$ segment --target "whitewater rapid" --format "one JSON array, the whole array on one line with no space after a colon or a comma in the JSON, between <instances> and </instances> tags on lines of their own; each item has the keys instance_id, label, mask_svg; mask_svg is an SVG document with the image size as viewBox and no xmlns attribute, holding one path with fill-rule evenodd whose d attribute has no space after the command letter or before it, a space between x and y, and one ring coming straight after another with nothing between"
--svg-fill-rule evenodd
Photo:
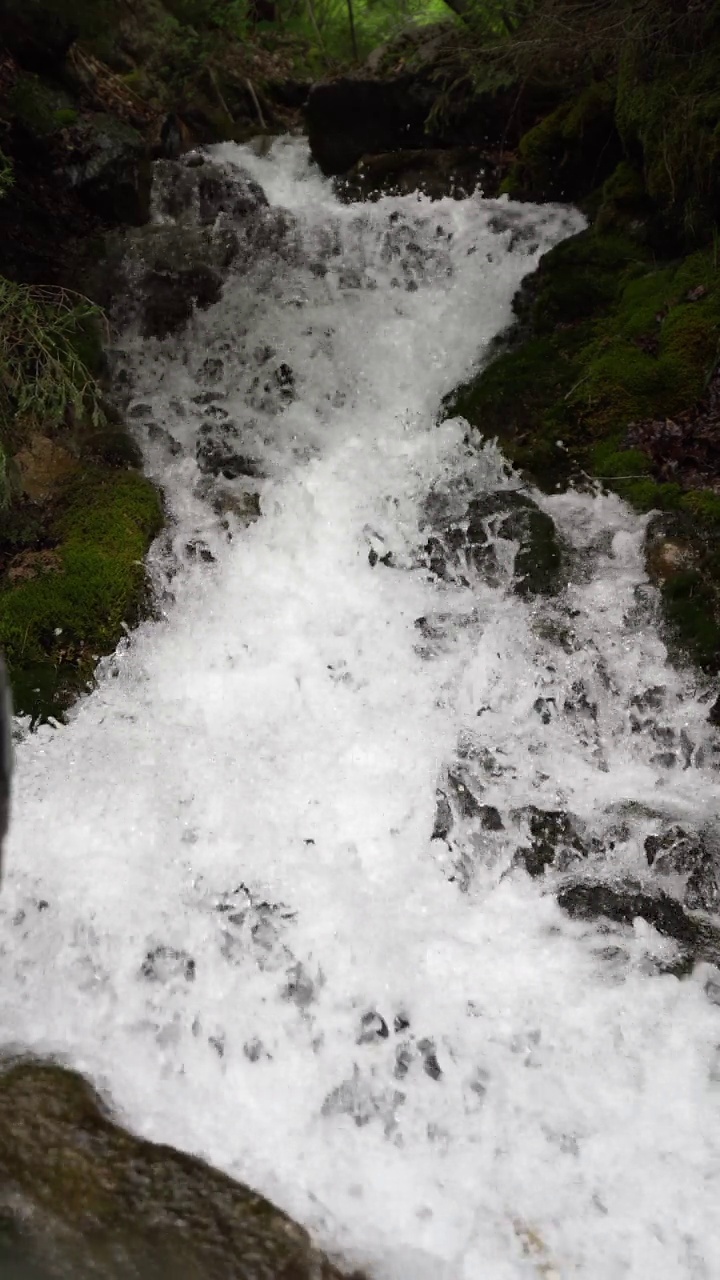
<instances>
[{"instance_id":1,"label":"whitewater rapid","mask_svg":"<svg viewBox=\"0 0 720 1280\"><path fill-rule=\"evenodd\" d=\"M613 829L610 872L640 874L648 812L712 820L718 773L701 683L668 665L641 553L645 522L611 495L534 495L572 549L570 585L556 600L529 602L512 593L508 566L498 584L437 581L424 563L427 498L519 487L495 445L468 441L462 421L437 422L440 403L509 320L512 294L543 251L581 225L568 209L403 198L343 207L294 141L278 141L268 156L228 145L215 158L249 170L272 202L296 217L301 253L231 275L220 303L195 318L182 338L148 341L128 333L116 354L148 465L165 492L170 524L150 556L159 611L101 665L98 689L76 707L67 726L19 727L16 800L0 909L0 1005L4 1046L52 1054L88 1073L134 1130L195 1152L258 1188L307 1225L319 1241L382 1280L566 1280L709 1280L720 1275L720 1008L707 997L704 966L682 982L652 967L672 946L639 920L631 931L568 920L547 884L510 865L522 835L522 806L569 811L599 840ZM236 422L257 476L221 482L226 493L255 492L262 517L247 528L231 514L219 517L200 481L195 455L211 374L221 412ZM438 787L458 766L470 771L504 826L487 837L461 830L462 884L446 841L434 837ZM665 721L689 745L684 767L659 762L656 743L630 729L632 698L661 688ZM277 395L264 380L283 364L292 371L292 396Z\"/></svg>"}]
</instances>

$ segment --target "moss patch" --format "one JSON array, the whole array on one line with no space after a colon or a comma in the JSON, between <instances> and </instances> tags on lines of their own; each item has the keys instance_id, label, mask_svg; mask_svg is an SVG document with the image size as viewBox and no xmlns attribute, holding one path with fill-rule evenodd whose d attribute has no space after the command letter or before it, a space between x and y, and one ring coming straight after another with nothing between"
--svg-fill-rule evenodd
<instances>
[{"instance_id":1,"label":"moss patch","mask_svg":"<svg viewBox=\"0 0 720 1280\"><path fill-rule=\"evenodd\" d=\"M67 673L68 666L85 678L91 673L96 656L113 648L122 634L122 624L135 618L145 587L144 557L150 541L162 525L162 508L156 491L149 481L135 473L99 469L87 472L69 487L45 537L54 550L60 566L11 586L6 578L0 588L0 646L4 650L16 690L27 690L26 671L35 682L39 666Z\"/></svg>"}]
</instances>

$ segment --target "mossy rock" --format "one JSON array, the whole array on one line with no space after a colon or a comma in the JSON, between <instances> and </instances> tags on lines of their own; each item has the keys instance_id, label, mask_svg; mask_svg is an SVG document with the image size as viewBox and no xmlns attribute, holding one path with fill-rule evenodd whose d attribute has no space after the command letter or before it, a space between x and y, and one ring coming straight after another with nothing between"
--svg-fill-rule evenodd
<instances>
[{"instance_id":1,"label":"mossy rock","mask_svg":"<svg viewBox=\"0 0 720 1280\"><path fill-rule=\"evenodd\" d=\"M568 399L588 435L597 439L626 427L631 421L672 416L700 399L717 358L720 329L720 273L711 253L697 253L682 261L642 272L624 283L616 306L597 322L590 342L581 355L582 381Z\"/></svg>"},{"instance_id":2,"label":"mossy rock","mask_svg":"<svg viewBox=\"0 0 720 1280\"><path fill-rule=\"evenodd\" d=\"M5 1277L45 1280L213 1280L342 1280L340 1271L312 1245L304 1229L261 1196L191 1156L139 1139L115 1124L90 1086L78 1074L48 1063L25 1062L10 1066L0 1077L0 1266Z\"/></svg>"},{"instance_id":3,"label":"mossy rock","mask_svg":"<svg viewBox=\"0 0 720 1280\"><path fill-rule=\"evenodd\" d=\"M543 256L536 271L524 281L513 302L513 309L522 329L526 329L534 335L552 333L559 324L566 326L595 317L609 308L616 299L625 281L646 269L648 253L626 235L613 231L602 234L590 229L561 242Z\"/></svg>"},{"instance_id":4,"label":"mossy rock","mask_svg":"<svg viewBox=\"0 0 720 1280\"><path fill-rule=\"evenodd\" d=\"M549 492L563 486L572 478L598 477L640 511L674 512L688 520L703 547L700 566L661 585L669 641L675 654L714 669L720 664L720 555L713 554L720 522L720 497L711 489L685 490L680 483L659 478L650 455L625 443L629 425L666 421L700 402L717 362L720 333L720 272L714 250L698 251L672 262L653 263L646 248L624 234L601 234L592 229L550 250L514 302L517 321L487 366L445 400L443 413L463 417L486 437L498 437L509 459Z\"/></svg>"},{"instance_id":5,"label":"mossy rock","mask_svg":"<svg viewBox=\"0 0 720 1280\"><path fill-rule=\"evenodd\" d=\"M143 559L151 540L162 525L162 509L157 492L147 479L133 472L99 468L87 470L69 486L45 533L45 543L54 550L54 561L44 570L12 586L5 577L0 588L0 645L7 657L11 679L20 693L36 688L23 674L30 670L34 681L39 666L58 672L58 679L71 671L86 679L92 672L97 656L111 650L123 633L123 624L131 623L137 616L146 589Z\"/></svg>"},{"instance_id":6,"label":"mossy rock","mask_svg":"<svg viewBox=\"0 0 720 1280\"><path fill-rule=\"evenodd\" d=\"M573 100L564 103L525 134L519 143L518 157L501 189L513 198L535 200L571 200L577 202L596 188L613 170L622 158L622 150L614 119L614 88L610 83L598 81L591 84Z\"/></svg>"}]
</instances>

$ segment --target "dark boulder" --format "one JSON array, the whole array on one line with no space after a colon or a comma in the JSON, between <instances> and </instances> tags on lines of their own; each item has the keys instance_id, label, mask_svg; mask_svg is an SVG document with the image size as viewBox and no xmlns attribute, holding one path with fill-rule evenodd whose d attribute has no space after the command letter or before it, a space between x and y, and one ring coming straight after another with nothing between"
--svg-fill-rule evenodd
<instances>
[{"instance_id":1,"label":"dark boulder","mask_svg":"<svg viewBox=\"0 0 720 1280\"><path fill-rule=\"evenodd\" d=\"M425 124L436 96L431 87L418 82L409 74L383 80L378 79L343 78L313 86L309 96L306 109L309 142L312 155L326 175L342 174L353 167L363 155L410 148L417 149L427 145Z\"/></svg>"},{"instance_id":2,"label":"dark boulder","mask_svg":"<svg viewBox=\"0 0 720 1280\"><path fill-rule=\"evenodd\" d=\"M318 84L311 89L305 110L311 153L326 175L346 174L362 157L392 152L433 148L478 148L487 152L511 150L529 127L557 100L557 91L527 82L475 92L468 91L466 70L437 65L437 49L429 49L418 70L379 77L366 72ZM436 110L442 99L443 111Z\"/></svg>"},{"instance_id":3,"label":"dark boulder","mask_svg":"<svg viewBox=\"0 0 720 1280\"><path fill-rule=\"evenodd\" d=\"M576 820L564 810L542 810L530 805L525 811L512 816L527 818L529 831L530 843L517 848L514 862L523 866L530 876L542 876L548 868L563 871L588 855L589 847L579 833Z\"/></svg>"},{"instance_id":4,"label":"dark boulder","mask_svg":"<svg viewBox=\"0 0 720 1280\"><path fill-rule=\"evenodd\" d=\"M720 908L720 860L717 837L710 831L699 833L688 832L680 826L674 826L659 834L647 836L644 845L646 857L654 873L662 877L673 877L680 885L684 904L690 909L716 913Z\"/></svg>"},{"instance_id":5,"label":"dark boulder","mask_svg":"<svg viewBox=\"0 0 720 1280\"><path fill-rule=\"evenodd\" d=\"M466 148L431 148L397 151L375 155L364 155L343 179L337 180L336 191L341 198L349 201L379 198L384 195L405 195L419 191L433 199L448 197L463 198L480 188L486 196L496 194L506 168L500 155L470 147Z\"/></svg>"},{"instance_id":6,"label":"dark boulder","mask_svg":"<svg viewBox=\"0 0 720 1280\"><path fill-rule=\"evenodd\" d=\"M60 174L61 180L78 194L86 207L106 221L119 224L142 225L149 220L152 172L149 150L143 137L132 127L112 116L97 114L82 118L66 130Z\"/></svg>"},{"instance_id":7,"label":"dark boulder","mask_svg":"<svg viewBox=\"0 0 720 1280\"><path fill-rule=\"evenodd\" d=\"M212 225L221 214L232 221L241 221L268 207L268 200L258 183L240 169L228 170L208 160L199 153L192 153L179 161L159 160L153 167L153 194L158 215L176 222L205 226Z\"/></svg>"}]
</instances>

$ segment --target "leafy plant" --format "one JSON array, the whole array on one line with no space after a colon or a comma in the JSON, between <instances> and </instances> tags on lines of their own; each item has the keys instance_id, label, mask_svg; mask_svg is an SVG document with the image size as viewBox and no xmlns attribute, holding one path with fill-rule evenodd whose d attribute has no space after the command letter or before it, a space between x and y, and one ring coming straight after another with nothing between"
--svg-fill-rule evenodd
<instances>
[{"instance_id":1,"label":"leafy plant","mask_svg":"<svg viewBox=\"0 0 720 1280\"><path fill-rule=\"evenodd\" d=\"M14 421L61 422L69 411L99 424L103 417L99 387L87 363L88 336L95 330L102 317L101 311L86 299L65 289L23 285L0 277L0 420L10 423Z\"/></svg>"}]
</instances>

